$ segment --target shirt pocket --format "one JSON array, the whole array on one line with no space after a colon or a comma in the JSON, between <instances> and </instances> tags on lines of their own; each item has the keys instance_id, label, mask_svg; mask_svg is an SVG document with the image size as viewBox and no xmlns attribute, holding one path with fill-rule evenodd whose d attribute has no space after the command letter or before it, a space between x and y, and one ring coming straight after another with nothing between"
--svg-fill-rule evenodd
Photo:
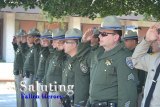
<instances>
[{"instance_id":1,"label":"shirt pocket","mask_svg":"<svg viewBox=\"0 0 160 107\"><path fill-rule=\"evenodd\" d=\"M105 69L104 71L106 72L106 77L107 83L112 85L114 85L112 84L117 82L117 73L115 67L112 65L108 65Z\"/></svg>"}]
</instances>

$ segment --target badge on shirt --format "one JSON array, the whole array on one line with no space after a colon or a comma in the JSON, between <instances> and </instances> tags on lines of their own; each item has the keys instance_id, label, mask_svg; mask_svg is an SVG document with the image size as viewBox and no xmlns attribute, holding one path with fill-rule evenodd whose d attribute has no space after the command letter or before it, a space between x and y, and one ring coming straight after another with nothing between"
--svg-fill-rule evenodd
<instances>
[{"instance_id":1,"label":"badge on shirt","mask_svg":"<svg viewBox=\"0 0 160 107\"><path fill-rule=\"evenodd\" d=\"M41 59L43 57L42 53L41 55Z\"/></svg>"},{"instance_id":2,"label":"badge on shirt","mask_svg":"<svg viewBox=\"0 0 160 107\"><path fill-rule=\"evenodd\" d=\"M33 48L30 52L32 53L33 52Z\"/></svg>"},{"instance_id":3,"label":"badge on shirt","mask_svg":"<svg viewBox=\"0 0 160 107\"><path fill-rule=\"evenodd\" d=\"M21 52L19 51L21 50L17 49L17 53Z\"/></svg>"},{"instance_id":4,"label":"badge on shirt","mask_svg":"<svg viewBox=\"0 0 160 107\"><path fill-rule=\"evenodd\" d=\"M107 66L111 65L112 64L112 60L108 60L108 58L105 63Z\"/></svg>"},{"instance_id":5,"label":"badge on shirt","mask_svg":"<svg viewBox=\"0 0 160 107\"><path fill-rule=\"evenodd\" d=\"M69 71L70 69L71 71L72 66L70 63L68 66Z\"/></svg>"},{"instance_id":6,"label":"badge on shirt","mask_svg":"<svg viewBox=\"0 0 160 107\"><path fill-rule=\"evenodd\" d=\"M87 73L88 69L88 67L86 65L86 63L85 65L82 61L80 64L80 68L83 73Z\"/></svg>"},{"instance_id":7,"label":"badge on shirt","mask_svg":"<svg viewBox=\"0 0 160 107\"><path fill-rule=\"evenodd\" d=\"M134 69L133 63L131 57L126 57L126 63L127 65L130 69Z\"/></svg>"}]
</instances>

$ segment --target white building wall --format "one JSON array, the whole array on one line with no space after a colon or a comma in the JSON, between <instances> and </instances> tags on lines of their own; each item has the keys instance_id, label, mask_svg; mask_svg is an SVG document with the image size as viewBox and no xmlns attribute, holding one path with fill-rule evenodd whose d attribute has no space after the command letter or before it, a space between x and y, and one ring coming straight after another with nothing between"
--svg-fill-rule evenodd
<instances>
[{"instance_id":1,"label":"white building wall","mask_svg":"<svg viewBox=\"0 0 160 107\"><path fill-rule=\"evenodd\" d=\"M77 28L77 29L81 30L81 17L69 17L68 27L69 29L73 28Z\"/></svg>"},{"instance_id":2,"label":"white building wall","mask_svg":"<svg viewBox=\"0 0 160 107\"><path fill-rule=\"evenodd\" d=\"M3 60L5 60L7 62L13 62L14 58L14 53L12 43L13 37L15 34L15 13L4 13L3 18Z\"/></svg>"}]
</instances>

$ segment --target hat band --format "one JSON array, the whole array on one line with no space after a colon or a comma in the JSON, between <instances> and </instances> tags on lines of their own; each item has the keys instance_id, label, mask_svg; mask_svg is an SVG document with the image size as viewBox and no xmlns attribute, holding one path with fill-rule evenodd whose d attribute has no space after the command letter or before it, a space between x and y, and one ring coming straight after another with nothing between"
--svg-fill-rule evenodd
<instances>
[{"instance_id":1,"label":"hat band","mask_svg":"<svg viewBox=\"0 0 160 107\"><path fill-rule=\"evenodd\" d=\"M137 36L132 36L128 37L124 37L124 39L137 39L139 37Z\"/></svg>"},{"instance_id":2,"label":"hat band","mask_svg":"<svg viewBox=\"0 0 160 107\"><path fill-rule=\"evenodd\" d=\"M65 37L65 35L62 35L58 36L52 37L52 39L64 39Z\"/></svg>"},{"instance_id":3,"label":"hat band","mask_svg":"<svg viewBox=\"0 0 160 107\"><path fill-rule=\"evenodd\" d=\"M40 38L44 38L51 37L51 35L42 35L44 36L40 36Z\"/></svg>"},{"instance_id":4,"label":"hat band","mask_svg":"<svg viewBox=\"0 0 160 107\"><path fill-rule=\"evenodd\" d=\"M65 35L65 39L80 39L81 37L82 36L78 36L66 37Z\"/></svg>"},{"instance_id":5,"label":"hat band","mask_svg":"<svg viewBox=\"0 0 160 107\"><path fill-rule=\"evenodd\" d=\"M114 30L122 30L122 27L120 26L104 26L99 28L103 29Z\"/></svg>"}]
</instances>

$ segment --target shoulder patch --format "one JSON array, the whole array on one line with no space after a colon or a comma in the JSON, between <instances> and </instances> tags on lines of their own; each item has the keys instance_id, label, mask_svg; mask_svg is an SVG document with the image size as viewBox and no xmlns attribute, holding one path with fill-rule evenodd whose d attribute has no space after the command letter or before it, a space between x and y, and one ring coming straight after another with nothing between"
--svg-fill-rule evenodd
<instances>
[{"instance_id":1,"label":"shoulder patch","mask_svg":"<svg viewBox=\"0 0 160 107\"><path fill-rule=\"evenodd\" d=\"M83 62L80 63L80 68L83 73L87 73L88 69L87 65Z\"/></svg>"},{"instance_id":2,"label":"shoulder patch","mask_svg":"<svg viewBox=\"0 0 160 107\"><path fill-rule=\"evenodd\" d=\"M131 57L126 57L126 63L127 65L130 69L134 69L133 63Z\"/></svg>"}]
</instances>

